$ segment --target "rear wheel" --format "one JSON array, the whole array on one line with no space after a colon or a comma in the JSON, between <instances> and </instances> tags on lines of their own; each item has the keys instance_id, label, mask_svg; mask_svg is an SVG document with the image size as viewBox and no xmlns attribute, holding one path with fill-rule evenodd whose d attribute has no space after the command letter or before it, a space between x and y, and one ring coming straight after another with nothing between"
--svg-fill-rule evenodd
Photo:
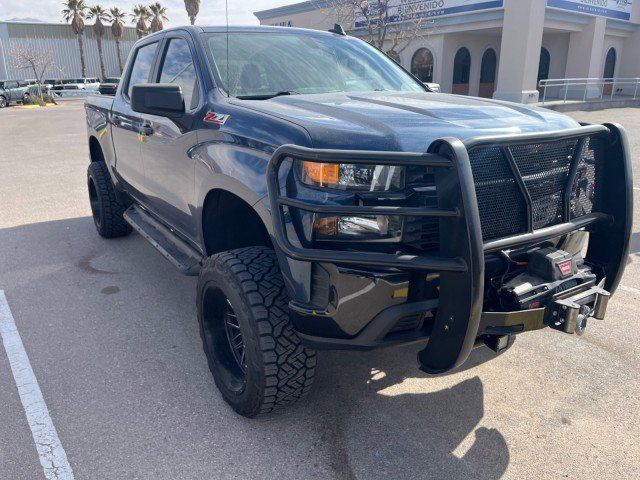
<instances>
[{"instance_id":1,"label":"rear wheel","mask_svg":"<svg viewBox=\"0 0 640 480\"><path fill-rule=\"evenodd\" d=\"M274 251L265 247L248 247L214 255L207 260L200 273L197 295L198 317L203 345L213 377L224 399L238 413L247 417L253 417L292 403L303 397L310 390L315 372L316 356L314 351L303 347L290 322L288 314L288 298Z\"/></svg>"},{"instance_id":2,"label":"rear wheel","mask_svg":"<svg viewBox=\"0 0 640 480\"><path fill-rule=\"evenodd\" d=\"M112 238L125 236L131 233L132 228L126 221L122 215L128 206L118 200L108 169L104 162L93 162L88 166L87 178L90 203L95 226L99 234L105 238Z\"/></svg>"},{"instance_id":3,"label":"rear wheel","mask_svg":"<svg viewBox=\"0 0 640 480\"><path fill-rule=\"evenodd\" d=\"M8 102L5 96L0 96L0 108L4 108L8 106Z\"/></svg>"}]
</instances>

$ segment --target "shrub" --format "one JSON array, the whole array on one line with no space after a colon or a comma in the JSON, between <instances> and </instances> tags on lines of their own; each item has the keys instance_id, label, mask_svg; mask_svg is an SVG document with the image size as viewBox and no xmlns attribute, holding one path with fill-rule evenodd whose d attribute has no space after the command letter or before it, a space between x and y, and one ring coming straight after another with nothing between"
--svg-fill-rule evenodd
<instances>
[{"instance_id":1,"label":"shrub","mask_svg":"<svg viewBox=\"0 0 640 480\"><path fill-rule=\"evenodd\" d=\"M46 106L46 104L44 100L38 96L36 95L29 95L28 97L23 100L23 105L33 105Z\"/></svg>"}]
</instances>

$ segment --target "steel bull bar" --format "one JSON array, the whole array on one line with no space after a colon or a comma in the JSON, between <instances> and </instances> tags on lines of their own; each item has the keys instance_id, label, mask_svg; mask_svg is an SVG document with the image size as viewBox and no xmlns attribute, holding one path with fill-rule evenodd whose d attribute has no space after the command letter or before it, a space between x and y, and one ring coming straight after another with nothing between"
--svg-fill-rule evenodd
<instances>
[{"instance_id":1,"label":"steel bull bar","mask_svg":"<svg viewBox=\"0 0 640 480\"><path fill-rule=\"evenodd\" d=\"M278 248L290 259L308 262L323 262L345 265L397 268L406 271L436 272L440 274L440 293L435 321L427 346L417 355L421 368L430 373L440 373L461 365L468 357L476 342L483 315L485 252L504 250L556 238L582 228L591 231L586 262L600 267L604 288L613 294L621 278L629 251L632 223L633 187L628 143L624 130L616 124L586 126L557 132L479 137L463 141L456 138L443 138L432 142L426 153L313 149L286 144L274 152L267 169L267 185L272 214L274 240ZM593 134L604 135L609 139L606 153L602 205L600 211L574 219L565 218L563 223L505 238L484 243L473 175L468 150L483 145L499 146L588 136ZM295 160L301 160L337 164L353 164L430 167L434 170L438 208L416 207L343 205L311 202L287 196L286 182ZM439 218L441 244L438 254L415 255L403 253L392 254L367 251L331 250L305 247L299 237L292 242L288 234L291 217L285 215L285 207L314 213L344 215L385 215ZM286 160L290 164L287 171L281 173L281 167Z\"/></svg>"}]
</instances>

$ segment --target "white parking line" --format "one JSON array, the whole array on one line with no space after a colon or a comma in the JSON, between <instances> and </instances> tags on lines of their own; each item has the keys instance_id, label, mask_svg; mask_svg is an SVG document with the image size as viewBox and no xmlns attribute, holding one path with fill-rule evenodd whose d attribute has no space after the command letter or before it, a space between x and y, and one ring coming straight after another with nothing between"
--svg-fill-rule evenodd
<instances>
[{"instance_id":1,"label":"white parking line","mask_svg":"<svg viewBox=\"0 0 640 480\"><path fill-rule=\"evenodd\" d=\"M73 473L65 452L59 439L27 355L5 296L4 291L0 290L0 333L24 410L26 415L45 475L48 480L73 480Z\"/></svg>"}]
</instances>

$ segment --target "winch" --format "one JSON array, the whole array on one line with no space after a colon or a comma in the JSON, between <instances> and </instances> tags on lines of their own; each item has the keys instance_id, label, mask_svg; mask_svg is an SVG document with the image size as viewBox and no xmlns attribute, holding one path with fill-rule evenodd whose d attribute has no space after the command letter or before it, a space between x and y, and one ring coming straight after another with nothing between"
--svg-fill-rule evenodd
<instances>
[{"instance_id":1,"label":"winch","mask_svg":"<svg viewBox=\"0 0 640 480\"><path fill-rule=\"evenodd\" d=\"M530 252L527 262L518 262L525 270L508 281L497 290L501 311L485 312L482 318L480 332L486 345L497 351L506 348L512 335L521 332L540 329L546 326L568 333L581 335L585 330L588 318L603 319L610 294L600 285L596 285L597 277L579 254L575 255L552 247L545 247Z\"/></svg>"},{"instance_id":2,"label":"winch","mask_svg":"<svg viewBox=\"0 0 640 480\"><path fill-rule=\"evenodd\" d=\"M513 310L524 310L538 308L546 306L551 298L560 293L582 285L586 286L595 284L596 276L584 262L580 255L574 255L558 249L549 247L536 250L529 255L526 271L510 280L501 287L498 292L501 305L504 309Z\"/></svg>"}]
</instances>

